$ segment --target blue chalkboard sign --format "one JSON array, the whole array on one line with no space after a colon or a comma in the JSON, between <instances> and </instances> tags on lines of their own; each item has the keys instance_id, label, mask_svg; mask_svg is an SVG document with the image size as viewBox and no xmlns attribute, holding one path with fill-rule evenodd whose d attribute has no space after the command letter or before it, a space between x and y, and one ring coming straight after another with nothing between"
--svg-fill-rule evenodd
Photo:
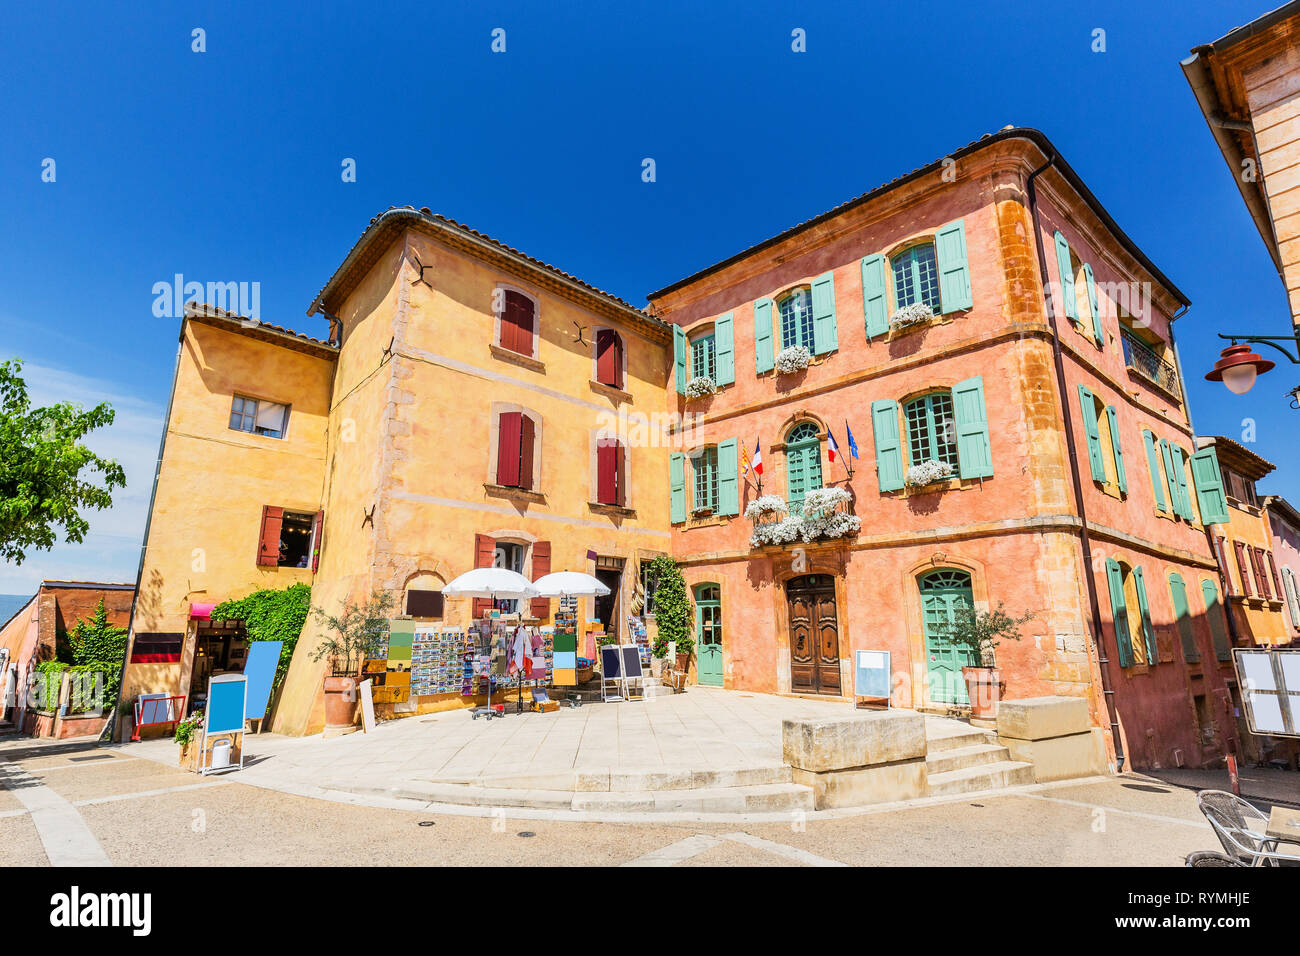
<instances>
[{"instance_id":1,"label":"blue chalkboard sign","mask_svg":"<svg viewBox=\"0 0 1300 956\"><path fill-rule=\"evenodd\" d=\"M890 653L886 651L857 650L854 657L855 695L857 699L865 698L882 699L888 704L891 696L892 677L890 663Z\"/></svg>"},{"instance_id":2,"label":"blue chalkboard sign","mask_svg":"<svg viewBox=\"0 0 1300 956\"><path fill-rule=\"evenodd\" d=\"M242 732L244 727L247 678L242 674L225 674L211 677L209 687L205 727L206 735L234 732Z\"/></svg>"}]
</instances>

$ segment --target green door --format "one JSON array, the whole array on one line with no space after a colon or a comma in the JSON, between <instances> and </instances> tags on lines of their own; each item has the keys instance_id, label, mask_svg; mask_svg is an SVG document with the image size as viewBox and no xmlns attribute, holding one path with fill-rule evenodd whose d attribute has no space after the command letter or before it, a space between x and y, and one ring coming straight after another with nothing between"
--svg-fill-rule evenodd
<instances>
[{"instance_id":1,"label":"green door","mask_svg":"<svg viewBox=\"0 0 1300 956\"><path fill-rule=\"evenodd\" d=\"M722 637L720 590L717 584L706 584L695 587L697 649L697 680L700 685L723 686Z\"/></svg>"},{"instance_id":2,"label":"green door","mask_svg":"<svg viewBox=\"0 0 1300 956\"><path fill-rule=\"evenodd\" d=\"M950 568L931 572L922 577L919 582L928 671L930 701L966 706L970 704L961 668L975 663L968 649L957 647L935 634L935 625L953 620L954 613L961 604L973 605L970 575Z\"/></svg>"}]
</instances>

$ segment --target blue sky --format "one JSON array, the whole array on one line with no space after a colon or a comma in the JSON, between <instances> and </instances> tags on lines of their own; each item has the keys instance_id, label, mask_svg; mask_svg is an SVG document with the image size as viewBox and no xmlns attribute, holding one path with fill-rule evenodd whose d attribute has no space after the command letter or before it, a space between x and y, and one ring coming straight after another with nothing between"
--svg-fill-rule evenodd
<instances>
[{"instance_id":1,"label":"blue sky","mask_svg":"<svg viewBox=\"0 0 1300 956\"><path fill-rule=\"evenodd\" d=\"M1297 417L1282 393L1297 383L1296 367L1279 367L1242 399L1200 380L1220 348L1215 331L1289 332L1285 293L1177 64L1190 50L1267 11L1264 4L1094 2L1077 5L940 3L688 3L664 0L616 11L614 4L424 3L358 9L355 4L77 4L9 6L0 40L0 213L0 357L23 357L38 401L112 399L120 424L95 444L122 458L131 485L111 515L94 516L89 540L0 570L0 592L31 590L42 576L133 581L160 424L176 352L177 320L153 317L152 285L180 273L199 280L261 282L261 318L321 336L326 327L304 311L372 216L390 205L427 205L640 305L647 293L1009 123L1044 130L1126 231L1194 302L1177 329L1197 432L1241 437L1245 417L1257 421L1255 450L1280 468L1259 487L1300 503ZM491 30L506 29L506 53L491 53ZM206 53L191 52L191 30L206 30ZM790 51L794 28L806 30L807 53ZM645 157L656 159L657 182L640 181ZM357 182L341 181L343 159L357 160ZM45 157L56 160L56 182L40 181ZM1091 52L1095 28L1106 30L1106 53Z\"/></svg>"}]
</instances>

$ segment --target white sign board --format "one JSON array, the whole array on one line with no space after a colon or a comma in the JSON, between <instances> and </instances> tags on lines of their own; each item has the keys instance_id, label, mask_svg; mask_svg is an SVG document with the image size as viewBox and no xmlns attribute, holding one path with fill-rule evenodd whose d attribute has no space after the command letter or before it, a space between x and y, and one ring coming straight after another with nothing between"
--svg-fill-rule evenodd
<instances>
[{"instance_id":1,"label":"white sign board","mask_svg":"<svg viewBox=\"0 0 1300 956\"><path fill-rule=\"evenodd\" d=\"M1300 737L1300 649L1261 648L1234 648L1234 659L1250 732L1260 735Z\"/></svg>"},{"instance_id":2,"label":"white sign board","mask_svg":"<svg viewBox=\"0 0 1300 956\"><path fill-rule=\"evenodd\" d=\"M372 682L369 678L360 683L358 689L360 697L362 716L363 732L368 733L374 730L375 723L374 708L372 690Z\"/></svg>"}]
</instances>

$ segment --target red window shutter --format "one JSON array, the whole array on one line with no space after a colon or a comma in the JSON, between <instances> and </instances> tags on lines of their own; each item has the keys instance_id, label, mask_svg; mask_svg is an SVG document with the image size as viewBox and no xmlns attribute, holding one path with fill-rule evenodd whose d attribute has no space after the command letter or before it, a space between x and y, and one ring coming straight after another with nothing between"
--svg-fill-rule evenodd
<instances>
[{"instance_id":1,"label":"red window shutter","mask_svg":"<svg viewBox=\"0 0 1300 956\"><path fill-rule=\"evenodd\" d=\"M520 473L520 462L521 412L504 412L499 415L497 472L496 480L499 485L514 487L519 485Z\"/></svg>"},{"instance_id":2,"label":"red window shutter","mask_svg":"<svg viewBox=\"0 0 1300 956\"><path fill-rule=\"evenodd\" d=\"M532 301L522 294L507 290L505 294L505 307L501 320L501 347L529 356L533 353L533 339L534 309Z\"/></svg>"},{"instance_id":3,"label":"red window shutter","mask_svg":"<svg viewBox=\"0 0 1300 956\"><path fill-rule=\"evenodd\" d=\"M603 504L618 505L618 454L619 446L616 440L602 439L597 442L597 502Z\"/></svg>"},{"instance_id":4,"label":"red window shutter","mask_svg":"<svg viewBox=\"0 0 1300 956\"><path fill-rule=\"evenodd\" d=\"M321 550L323 543L323 509L316 513L313 524L312 543L311 570L315 573L318 569Z\"/></svg>"},{"instance_id":5,"label":"red window shutter","mask_svg":"<svg viewBox=\"0 0 1300 956\"><path fill-rule=\"evenodd\" d=\"M527 415L520 415L520 441L519 474L518 487L530 490L534 488L534 457L535 425L533 419Z\"/></svg>"},{"instance_id":6,"label":"red window shutter","mask_svg":"<svg viewBox=\"0 0 1300 956\"><path fill-rule=\"evenodd\" d=\"M1248 566L1248 562L1246 558L1243 543L1235 541L1233 543L1236 559L1241 580L1242 589L1242 593L1250 597L1253 593L1250 578L1250 572Z\"/></svg>"},{"instance_id":7,"label":"red window shutter","mask_svg":"<svg viewBox=\"0 0 1300 956\"><path fill-rule=\"evenodd\" d=\"M1280 580L1272 552L1265 552L1274 587L1273 593L1279 601L1285 600L1283 587Z\"/></svg>"},{"instance_id":8,"label":"red window shutter","mask_svg":"<svg viewBox=\"0 0 1300 956\"><path fill-rule=\"evenodd\" d=\"M1260 592L1268 600L1272 600L1272 590L1266 570L1263 550L1257 547L1252 547L1252 557Z\"/></svg>"},{"instance_id":9,"label":"red window shutter","mask_svg":"<svg viewBox=\"0 0 1300 956\"><path fill-rule=\"evenodd\" d=\"M283 511L281 507L263 506L257 561L258 566L278 566Z\"/></svg>"},{"instance_id":10,"label":"red window shutter","mask_svg":"<svg viewBox=\"0 0 1300 956\"><path fill-rule=\"evenodd\" d=\"M600 383L617 388L622 388L622 347L621 338L614 330L602 329L596 333L597 379Z\"/></svg>"},{"instance_id":11,"label":"red window shutter","mask_svg":"<svg viewBox=\"0 0 1300 956\"><path fill-rule=\"evenodd\" d=\"M492 567L495 560L496 539L480 534L475 534L475 549L474 568ZM492 599L480 598L474 598L472 606L472 617L477 618L484 617L492 607Z\"/></svg>"},{"instance_id":12,"label":"red window shutter","mask_svg":"<svg viewBox=\"0 0 1300 956\"><path fill-rule=\"evenodd\" d=\"M1226 557L1226 553L1224 545L1226 539L1222 536L1214 537L1214 545L1216 556L1224 578L1226 591L1230 596L1239 593L1235 587Z\"/></svg>"},{"instance_id":13,"label":"red window shutter","mask_svg":"<svg viewBox=\"0 0 1300 956\"><path fill-rule=\"evenodd\" d=\"M551 545L549 541L537 541L532 546L532 572L534 581L551 572ZM550 598L539 597L530 600L530 615L537 618L547 618L550 613Z\"/></svg>"}]
</instances>

